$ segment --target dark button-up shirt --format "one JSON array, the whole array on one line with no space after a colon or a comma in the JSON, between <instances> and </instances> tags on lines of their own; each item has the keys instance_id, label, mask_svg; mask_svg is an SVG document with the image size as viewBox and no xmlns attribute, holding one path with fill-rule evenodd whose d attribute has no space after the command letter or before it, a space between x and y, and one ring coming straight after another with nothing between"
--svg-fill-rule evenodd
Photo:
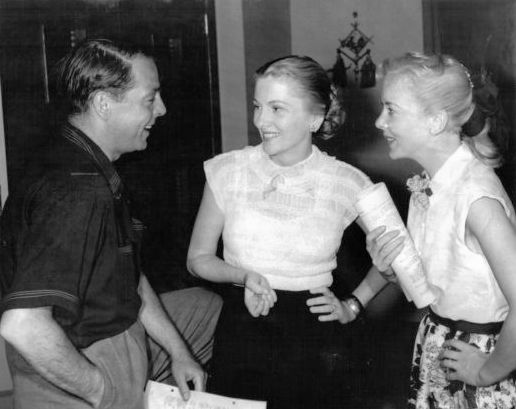
<instances>
[{"instance_id":1,"label":"dark button-up shirt","mask_svg":"<svg viewBox=\"0 0 516 409\"><path fill-rule=\"evenodd\" d=\"M112 336L124 331L136 320L141 303L137 290L139 278L139 267L137 257L138 239L130 216L121 181L112 164L100 149L81 131L68 124L63 129L57 144L41 157L41 162L30 171L19 187L15 187L7 200L0 222L0 285L2 293L0 308L2 312L7 309L52 306L55 320L61 325L74 345L79 348L83 348L98 340Z\"/></svg>"}]
</instances>

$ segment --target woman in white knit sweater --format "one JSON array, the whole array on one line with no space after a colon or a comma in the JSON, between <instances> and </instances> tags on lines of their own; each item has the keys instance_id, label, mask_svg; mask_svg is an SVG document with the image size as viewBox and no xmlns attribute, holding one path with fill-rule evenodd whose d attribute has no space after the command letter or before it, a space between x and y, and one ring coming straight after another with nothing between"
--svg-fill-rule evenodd
<instances>
[{"instance_id":1,"label":"woman in white knit sweater","mask_svg":"<svg viewBox=\"0 0 516 409\"><path fill-rule=\"evenodd\" d=\"M222 154L205 162L206 186L193 232L188 255L188 268L193 275L216 282L234 283L225 294L225 301L216 336L213 364L213 378L208 384L209 390L233 396L267 400L269 409L308 408L312 409L328 407L338 399L347 384L336 384L335 365L347 365L353 325L342 325L354 320L366 304L387 282L373 268L360 286L344 300L339 300L331 290L336 258L344 230L358 218L354 203L359 192L371 184L369 178L357 169L322 152L312 144L312 135L330 136L344 118L325 70L310 57L288 56L268 63L257 70L254 98L254 123L263 139L260 145ZM223 259L217 256L217 244L222 235L224 249Z\"/></svg>"}]
</instances>

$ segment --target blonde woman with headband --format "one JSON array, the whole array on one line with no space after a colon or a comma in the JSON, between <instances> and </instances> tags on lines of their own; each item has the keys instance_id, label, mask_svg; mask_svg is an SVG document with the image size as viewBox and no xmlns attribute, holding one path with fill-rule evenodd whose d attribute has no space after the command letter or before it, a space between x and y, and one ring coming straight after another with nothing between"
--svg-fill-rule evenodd
<instances>
[{"instance_id":1,"label":"blonde woman with headband","mask_svg":"<svg viewBox=\"0 0 516 409\"><path fill-rule=\"evenodd\" d=\"M424 175L408 181L411 194L407 226L423 264L428 281L438 296L422 320L415 340L410 385L409 408L425 409L480 408L506 409L516 407L515 379L512 374L516 366L516 276L513 271L516 264L516 222L513 205L493 169L500 164L500 158L488 136L488 123L479 126L472 95L472 85L467 69L451 56L410 53L387 61L383 65L382 111L376 122L388 143L392 159L411 158L424 168ZM388 278L394 281L391 264L404 245L395 231L386 232L382 226L367 235L368 250L376 267ZM477 124L474 136L465 135L467 121L474 117Z\"/></svg>"}]
</instances>

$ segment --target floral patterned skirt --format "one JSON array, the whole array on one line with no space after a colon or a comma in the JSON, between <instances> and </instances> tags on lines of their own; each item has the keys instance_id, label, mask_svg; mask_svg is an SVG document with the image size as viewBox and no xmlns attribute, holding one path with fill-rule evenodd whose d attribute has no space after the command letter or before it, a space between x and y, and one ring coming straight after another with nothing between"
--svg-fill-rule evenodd
<instances>
[{"instance_id":1,"label":"floral patterned skirt","mask_svg":"<svg viewBox=\"0 0 516 409\"><path fill-rule=\"evenodd\" d=\"M494 349L499 334L485 334L460 331L438 322L428 313L421 321L415 341L413 358L410 379L410 386L408 404L408 409L505 409L516 408L516 378L514 373L503 381L487 387L475 387L459 381L448 381L438 359L444 341L450 339L458 339L476 346L483 352L491 353Z\"/></svg>"}]
</instances>

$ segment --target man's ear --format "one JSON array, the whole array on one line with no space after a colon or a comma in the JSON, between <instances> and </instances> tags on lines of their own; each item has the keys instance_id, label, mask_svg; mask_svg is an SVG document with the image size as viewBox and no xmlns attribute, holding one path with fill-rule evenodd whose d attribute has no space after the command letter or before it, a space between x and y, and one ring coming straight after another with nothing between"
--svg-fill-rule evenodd
<instances>
[{"instance_id":1,"label":"man's ear","mask_svg":"<svg viewBox=\"0 0 516 409\"><path fill-rule=\"evenodd\" d=\"M98 116L105 119L108 118L111 109L112 101L112 96L108 93L99 89L94 95L91 101L92 108Z\"/></svg>"},{"instance_id":2,"label":"man's ear","mask_svg":"<svg viewBox=\"0 0 516 409\"><path fill-rule=\"evenodd\" d=\"M445 130L448 122L448 115L446 111L442 110L438 112L437 113L430 116L428 122L430 133L433 135L437 135L441 133L441 132Z\"/></svg>"}]
</instances>

